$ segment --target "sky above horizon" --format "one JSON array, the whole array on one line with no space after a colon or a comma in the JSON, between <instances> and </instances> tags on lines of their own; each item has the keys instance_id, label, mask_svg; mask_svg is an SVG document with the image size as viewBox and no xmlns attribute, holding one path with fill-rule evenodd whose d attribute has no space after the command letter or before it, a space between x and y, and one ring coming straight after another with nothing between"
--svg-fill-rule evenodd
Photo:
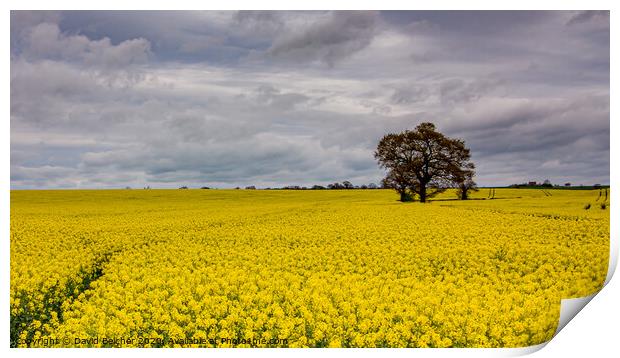
<instances>
[{"instance_id":1,"label":"sky above horizon","mask_svg":"<svg viewBox=\"0 0 620 358\"><path fill-rule=\"evenodd\" d=\"M372 154L383 134L411 129L421 122L433 122L443 134L464 139L476 166L476 181L480 186L503 185L548 179L555 184L609 184L610 168L609 11L310 11L296 12L274 11L11 11L10 94L11 188L94 188L207 186L225 188L252 185L259 187L324 184L348 180L357 185L380 182L383 175Z\"/></svg>"}]
</instances>

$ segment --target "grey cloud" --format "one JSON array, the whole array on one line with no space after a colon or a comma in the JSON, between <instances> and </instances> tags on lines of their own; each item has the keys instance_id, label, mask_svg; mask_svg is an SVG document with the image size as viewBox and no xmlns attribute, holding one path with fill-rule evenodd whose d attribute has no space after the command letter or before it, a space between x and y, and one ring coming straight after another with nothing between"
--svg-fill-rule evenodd
<instances>
[{"instance_id":1,"label":"grey cloud","mask_svg":"<svg viewBox=\"0 0 620 358\"><path fill-rule=\"evenodd\" d=\"M440 83L439 90L442 103L447 104L455 104L477 100L500 84L500 81L491 79L479 79L467 82L462 79L457 78L455 79L451 79L445 80Z\"/></svg>"},{"instance_id":2,"label":"grey cloud","mask_svg":"<svg viewBox=\"0 0 620 358\"><path fill-rule=\"evenodd\" d=\"M335 11L325 18L313 23L307 28L299 30L294 29L292 33L277 38L269 50L270 54L275 57L282 57L290 60L306 62L316 60L326 63L332 66L339 60L361 50L369 45L375 33L378 15L377 13L365 11Z\"/></svg>"},{"instance_id":3,"label":"grey cloud","mask_svg":"<svg viewBox=\"0 0 620 358\"><path fill-rule=\"evenodd\" d=\"M311 100L311 98L305 95L297 93L284 93L272 86L263 84L255 90L257 103L261 105L268 105L281 110L291 110L297 105L305 103Z\"/></svg>"},{"instance_id":4,"label":"grey cloud","mask_svg":"<svg viewBox=\"0 0 620 358\"><path fill-rule=\"evenodd\" d=\"M575 14L565 23L569 26L576 25L589 22L594 21L608 26L610 13L608 10L590 10L586 11L580 11Z\"/></svg>"},{"instance_id":5,"label":"grey cloud","mask_svg":"<svg viewBox=\"0 0 620 358\"><path fill-rule=\"evenodd\" d=\"M386 115L390 113L391 111L391 107L387 105L380 103L372 101L366 100L362 100L359 102L362 107L371 109L372 113L375 114L382 115Z\"/></svg>"},{"instance_id":6,"label":"grey cloud","mask_svg":"<svg viewBox=\"0 0 620 358\"><path fill-rule=\"evenodd\" d=\"M14 51L22 47L24 40L33 27L43 23L59 23L61 20L61 12L57 11L17 11L13 10L10 14L11 51L12 56Z\"/></svg>"},{"instance_id":7,"label":"grey cloud","mask_svg":"<svg viewBox=\"0 0 620 358\"><path fill-rule=\"evenodd\" d=\"M150 43L142 38L127 40L113 46L110 39L106 37L99 40L92 40L82 35L68 35L61 32L57 24L45 22L32 27L25 40L25 46L22 50L26 57L39 59L46 58L78 62L81 64L106 68L117 68L147 61L150 50Z\"/></svg>"},{"instance_id":8,"label":"grey cloud","mask_svg":"<svg viewBox=\"0 0 620 358\"><path fill-rule=\"evenodd\" d=\"M390 98L393 104L408 104L425 101L430 95L430 90L425 86L413 86L402 87L394 89L392 94Z\"/></svg>"},{"instance_id":9,"label":"grey cloud","mask_svg":"<svg viewBox=\"0 0 620 358\"><path fill-rule=\"evenodd\" d=\"M474 154L474 159L478 167L478 175L491 178L496 182L511 184L508 178L502 177L500 173L511 173L515 176L521 170L519 182L530 180L543 180L546 176L556 183L563 180L584 182L589 175L598 182L604 181L609 169L609 109L606 104L607 97L575 95L570 101L527 100L506 104L503 110L496 104L480 103L480 108L473 118L455 117L452 124L443 127L448 131L466 139ZM485 111L489 114L486 121L474 122L478 118L483 119Z\"/></svg>"},{"instance_id":10,"label":"grey cloud","mask_svg":"<svg viewBox=\"0 0 620 358\"><path fill-rule=\"evenodd\" d=\"M188 144L178 146L158 147L150 146L103 152L85 153L83 157L84 167L91 168L136 169L143 170L150 180L157 181L162 177L176 177L177 172L191 173L204 181L226 181L233 183L251 181L251 177L261 176L269 179L273 182L279 182L279 172L285 169L290 175L296 173L300 178L326 162L322 160L323 152L329 152L329 149L323 149L307 139L291 137L280 137L269 134L257 134L242 139L220 142L211 142ZM349 158L346 154L343 158Z\"/></svg>"},{"instance_id":11,"label":"grey cloud","mask_svg":"<svg viewBox=\"0 0 620 358\"><path fill-rule=\"evenodd\" d=\"M447 33L458 33L462 35L486 35L490 33L504 35L511 32L546 22L552 17L562 13L561 11L517 11L493 10L489 11L461 10L447 10L443 11L383 11L383 17L388 22L396 24L404 31L410 32L433 31L441 31Z\"/></svg>"},{"instance_id":12,"label":"grey cloud","mask_svg":"<svg viewBox=\"0 0 620 358\"><path fill-rule=\"evenodd\" d=\"M61 12L57 11L19 11L13 10L10 15L11 17L11 31L21 31L27 29L42 23L58 23L61 19ZM14 36L21 36L17 32Z\"/></svg>"},{"instance_id":13,"label":"grey cloud","mask_svg":"<svg viewBox=\"0 0 620 358\"><path fill-rule=\"evenodd\" d=\"M272 36L285 28L286 24L284 19L282 17L280 12L268 11L246 11L238 11L234 16L234 23L237 28L241 28L243 33L252 33L256 36L262 36L267 37Z\"/></svg>"},{"instance_id":14,"label":"grey cloud","mask_svg":"<svg viewBox=\"0 0 620 358\"><path fill-rule=\"evenodd\" d=\"M261 52L269 48L277 35L285 34L297 27L297 23L305 23L316 17L315 12L288 12L281 15L277 12L261 11L84 11L64 12L59 26L68 33L79 33L91 38L97 38L104 32L114 44L137 38L148 38L155 59L162 61L179 61L189 63L199 63L224 64L237 63L250 56L256 51Z\"/></svg>"},{"instance_id":15,"label":"grey cloud","mask_svg":"<svg viewBox=\"0 0 620 358\"><path fill-rule=\"evenodd\" d=\"M477 151L490 153L509 152L516 153L524 151L541 151L561 145L571 145L576 139L602 133L608 133L608 124L609 109L605 104L608 99L604 97L575 94L570 100L544 100L528 99L519 100L499 99L492 101L486 100L471 106L463 112L453 113L452 119L444 128L448 131L470 138L470 143Z\"/></svg>"}]
</instances>

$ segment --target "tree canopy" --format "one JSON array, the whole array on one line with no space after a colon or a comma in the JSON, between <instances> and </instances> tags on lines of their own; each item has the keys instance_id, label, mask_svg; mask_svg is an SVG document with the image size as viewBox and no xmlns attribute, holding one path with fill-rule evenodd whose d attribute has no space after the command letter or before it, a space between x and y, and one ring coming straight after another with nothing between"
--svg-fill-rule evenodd
<instances>
[{"instance_id":1,"label":"tree canopy","mask_svg":"<svg viewBox=\"0 0 620 358\"><path fill-rule=\"evenodd\" d=\"M383 182L384 186L395 189L400 195L402 201L408 201L413 199L417 196L421 202L425 202L429 199L451 187L460 188L466 192L461 198L467 198L467 191L476 187L473 181L474 171L474 164L470 162L470 151L465 145L463 140L450 138L437 131L434 124L426 122L418 125L413 131L409 130L399 133L387 134L381 139L375 152L375 157L381 167L387 170L387 174Z\"/></svg>"}]
</instances>

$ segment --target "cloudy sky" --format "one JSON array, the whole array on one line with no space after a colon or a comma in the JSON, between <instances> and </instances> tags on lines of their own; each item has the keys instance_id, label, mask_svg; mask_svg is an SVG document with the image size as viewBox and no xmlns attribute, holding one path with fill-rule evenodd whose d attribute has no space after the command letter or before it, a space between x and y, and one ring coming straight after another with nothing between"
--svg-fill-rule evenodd
<instances>
[{"instance_id":1,"label":"cloudy sky","mask_svg":"<svg viewBox=\"0 0 620 358\"><path fill-rule=\"evenodd\" d=\"M207 186L211 187L309 185L349 180L355 184L379 182L383 174L371 154L385 133L414 128L419 122L432 121L446 135L463 138L472 151L479 185L502 185L533 180L580 184L609 183L610 108L609 93L609 13L564 11L474 12L426 11L384 12L78 12L11 12L11 188L91 188Z\"/></svg>"}]
</instances>

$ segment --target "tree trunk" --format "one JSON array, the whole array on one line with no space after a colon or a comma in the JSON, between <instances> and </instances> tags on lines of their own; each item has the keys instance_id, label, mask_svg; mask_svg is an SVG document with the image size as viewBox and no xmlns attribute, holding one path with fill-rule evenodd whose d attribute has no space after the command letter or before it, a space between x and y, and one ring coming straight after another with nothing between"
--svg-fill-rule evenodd
<instances>
[{"instance_id":1,"label":"tree trunk","mask_svg":"<svg viewBox=\"0 0 620 358\"><path fill-rule=\"evenodd\" d=\"M407 196L406 192L402 191L404 192L400 192L400 201L402 202L406 202L407 200Z\"/></svg>"},{"instance_id":2,"label":"tree trunk","mask_svg":"<svg viewBox=\"0 0 620 358\"><path fill-rule=\"evenodd\" d=\"M419 192L420 198L420 202L425 203L426 201L426 184L424 184L420 183L420 194Z\"/></svg>"},{"instance_id":3,"label":"tree trunk","mask_svg":"<svg viewBox=\"0 0 620 358\"><path fill-rule=\"evenodd\" d=\"M461 200L466 200L468 199L467 190L462 188L461 191Z\"/></svg>"}]
</instances>

